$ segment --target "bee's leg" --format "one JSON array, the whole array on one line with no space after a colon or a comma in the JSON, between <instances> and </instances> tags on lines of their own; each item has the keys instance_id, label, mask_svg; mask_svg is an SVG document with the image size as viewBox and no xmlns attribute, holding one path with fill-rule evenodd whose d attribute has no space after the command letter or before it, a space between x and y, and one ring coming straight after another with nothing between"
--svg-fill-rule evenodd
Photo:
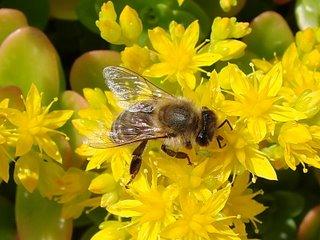
<instances>
[{"instance_id":1,"label":"bee's leg","mask_svg":"<svg viewBox=\"0 0 320 240\"><path fill-rule=\"evenodd\" d=\"M226 142L224 145L221 145L221 141L222 141L225 139L220 135L219 134L216 138L218 145L220 149L226 146Z\"/></svg>"},{"instance_id":2,"label":"bee's leg","mask_svg":"<svg viewBox=\"0 0 320 240\"><path fill-rule=\"evenodd\" d=\"M140 169L142 161L142 157L141 156L146 146L148 140L143 140L134 151L132 155L133 156L130 165L130 172L131 178L127 184L126 185L126 189L128 186L134 179L138 173Z\"/></svg>"},{"instance_id":3,"label":"bee's leg","mask_svg":"<svg viewBox=\"0 0 320 240\"><path fill-rule=\"evenodd\" d=\"M233 130L233 129L228 119L226 119L217 127L218 129L222 127L226 124L230 127L231 130Z\"/></svg>"},{"instance_id":4,"label":"bee's leg","mask_svg":"<svg viewBox=\"0 0 320 240\"><path fill-rule=\"evenodd\" d=\"M164 152L168 155L172 157L173 157L181 159L187 159L189 165L192 165L192 163L189 157L186 153L182 152L177 152L170 149L169 149L167 145L163 144L162 143L161 150Z\"/></svg>"}]
</instances>

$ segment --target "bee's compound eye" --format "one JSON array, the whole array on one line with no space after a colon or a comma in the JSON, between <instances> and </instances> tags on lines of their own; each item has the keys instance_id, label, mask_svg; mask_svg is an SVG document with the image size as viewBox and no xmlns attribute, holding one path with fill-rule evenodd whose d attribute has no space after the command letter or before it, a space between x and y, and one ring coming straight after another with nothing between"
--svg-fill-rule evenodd
<instances>
[{"instance_id":1,"label":"bee's compound eye","mask_svg":"<svg viewBox=\"0 0 320 240\"><path fill-rule=\"evenodd\" d=\"M196 138L197 145L198 143L201 146L208 146L209 144L209 139L207 133L204 131L200 131Z\"/></svg>"}]
</instances>

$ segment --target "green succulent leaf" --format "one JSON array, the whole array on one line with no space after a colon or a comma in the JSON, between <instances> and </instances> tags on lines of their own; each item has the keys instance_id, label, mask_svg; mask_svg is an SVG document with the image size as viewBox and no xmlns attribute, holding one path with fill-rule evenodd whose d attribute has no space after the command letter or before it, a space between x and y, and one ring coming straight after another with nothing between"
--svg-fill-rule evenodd
<instances>
[{"instance_id":1,"label":"green succulent leaf","mask_svg":"<svg viewBox=\"0 0 320 240\"><path fill-rule=\"evenodd\" d=\"M294 41L294 37L291 30L288 25L286 21L282 16L275 12L271 11L268 11L261 14L254 19L251 23L252 32L243 39L246 44L248 45L247 49L259 56L269 59L274 57L274 54L281 56L290 44Z\"/></svg>"},{"instance_id":2,"label":"green succulent leaf","mask_svg":"<svg viewBox=\"0 0 320 240\"><path fill-rule=\"evenodd\" d=\"M320 24L320 1L316 0L298 0L296 1L295 10L295 14L298 26L300 29L304 29L308 27L318 27Z\"/></svg>"},{"instance_id":3,"label":"green succulent leaf","mask_svg":"<svg viewBox=\"0 0 320 240\"><path fill-rule=\"evenodd\" d=\"M16 219L18 232L20 240L31 240L29 239L38 240L42 239L63 240L70 240L72 232L72 222L73 221L61 218L61 205L55 202L42 197L38 192L30 193L26 191L22 186L18 186L17 190L16 199Z\"/></svg>"}]
</instances>

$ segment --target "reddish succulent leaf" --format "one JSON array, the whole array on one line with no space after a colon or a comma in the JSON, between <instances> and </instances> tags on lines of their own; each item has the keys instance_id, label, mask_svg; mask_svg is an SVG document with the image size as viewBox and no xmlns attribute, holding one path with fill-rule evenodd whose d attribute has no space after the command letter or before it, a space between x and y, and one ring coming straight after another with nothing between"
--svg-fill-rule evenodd
<instances>
[{"instance_id":1,"label":"reddish succulent leaf","mask_svg":"<svg viewBox=\"0 0 320 240\"><path fill-rule=\"evenodd\" d=\"M318 206L310 210L306 215L302 221L299 227L298 234L298 240L318 240L320 236L320 205L318 205Z\"/></svg>"},{"instance_id":2,"label":"reddish succulent leaf","mask_svg":"<svg viewBox=\"0 0 320 240\"><path fill-rule=\"evenodd\" d=\"M118 52L106 50L97 50L95 51L91 51L84 54L77 59L72 66L70 76L70 80L71 88L78 93L82 94L82 89L86 87L92 88L97 87L105 90L105 85L102 73L103 69L107 66L112 65L119 65L121 61L120 60L120 55Z\"/></svg>"},{"instance_id":3,"label":"reddish succulent leaf","mask_svg":"<svg viewBox=\"0 0 320 240\"><path fill-rule=\"evenodd\" d=\"M28 25L27 20L24 14L18 10L5 8L1 8L3 9L0 9L0 45L8 35L13 32L17 29Z\"/></svg>"},{"instance_id":4,"label":"reddish succulent leaf","mask_svg":"<svg viewBox=\"0 0 320 240\"><path fill-rule=\"evenodd\" d=\"M44 33L37 29L32 27L23 27L10 34L5 40L0 47L0 86L14 85L19 86L25 95L28 91L31 83L35 83L41 92L45 92L44 97L46 103L50 102L54 97L58 96L61 75L59 71L59 60L55 49Z\"/></svg>"}]
</instances>

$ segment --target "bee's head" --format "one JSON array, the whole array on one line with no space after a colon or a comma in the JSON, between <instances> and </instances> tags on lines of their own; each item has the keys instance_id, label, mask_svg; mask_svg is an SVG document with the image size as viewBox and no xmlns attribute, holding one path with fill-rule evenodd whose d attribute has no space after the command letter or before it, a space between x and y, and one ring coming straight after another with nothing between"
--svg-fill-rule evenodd
<instances>
[{"instance_id":1,"label":"bee's head","mask_svg":"<svg viewBox=\"0 0 320 240\"><path fill-rule=\"evenodd\" d=\"M214 134L214 133L216 126L216 116L214 112L206 107L202 107L201 115L199 132L197 133L196 140L197 144L198 144L201 146L205 146L209 145L210 141L212 141Z\"/></svg>"}]
</instances>

